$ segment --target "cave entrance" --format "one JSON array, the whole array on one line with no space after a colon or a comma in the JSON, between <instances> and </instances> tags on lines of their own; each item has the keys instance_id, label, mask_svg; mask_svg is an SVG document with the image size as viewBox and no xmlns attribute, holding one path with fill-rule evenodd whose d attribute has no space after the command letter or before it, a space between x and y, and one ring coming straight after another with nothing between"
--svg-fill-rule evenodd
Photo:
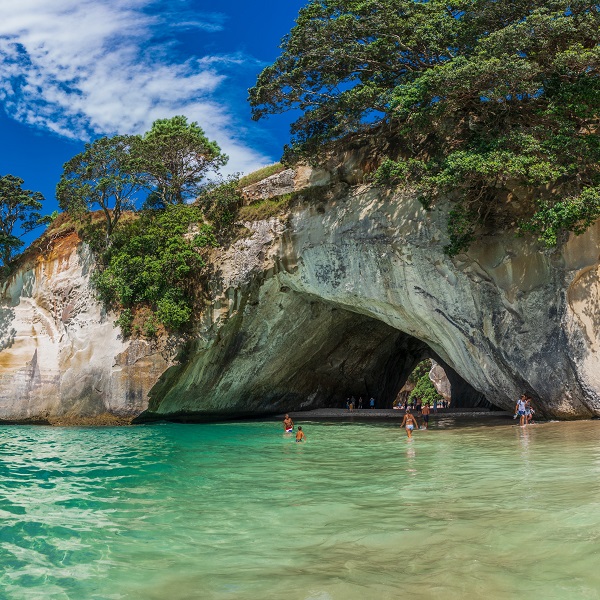
<instances>
[{"instance_id":1,"label":"cave entrance","mask_svg":"<svg viewBox=\"0 0 600 600\"><path fill-rule=\"evenodd\" d=\"M427 359L440 365L450 385L451 407L491 407L490 403L449 365L451 356L445 362L427 342L402 331L371 314L362 313L278 286L273 278L270 288L264 285L260 293L269 298L269 302L255 302L250 310L237 312L221 329L215 343L209 347L190 347L188 356L166 374L153 390L149 413L201 414L203 418L281 413L322 408L345 408L347 399L354 397L357 405L362 396L364 410L369 408L370 399L375 398L375 409L391 409L405 384L417 366Z\"/></svg>"},{"instance_id":2,"label":"cave entrance","mask_svg":"<svg viewBox=\"0 0 600 600\"><path fill-rule=\"evenodd\" d=\"M450 390L447 395L452 407L491 407L485 398L438 356L426 342L402 331L368 314L357 313L321 300L287 293L290 303L288 310L293 313L294 328L287 325L284 336L270 336L267 347L270 360L263 364L258 377L252 380L252 388L243 390L249 406L256 410L270 406L281 412L333 407L346 408L348 401L354 397L354 407L358 408L361 397L363 410L369 408L371 398L375 398L375 408L392 409L403 387L418 365L432 367L434 361L445 384ZM236 360L241 354L252 361L259 346L253 338L243 341L252 352L243 347L236 347ZM268 330L271 334L278 329L271 325Z\"/></svg>"}]
</instances>

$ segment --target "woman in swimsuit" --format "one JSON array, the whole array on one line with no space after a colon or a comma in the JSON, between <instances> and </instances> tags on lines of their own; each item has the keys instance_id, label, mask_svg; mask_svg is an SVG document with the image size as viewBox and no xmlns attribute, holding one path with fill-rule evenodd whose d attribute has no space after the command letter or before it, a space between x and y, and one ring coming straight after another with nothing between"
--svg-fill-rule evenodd
<instances>
[{"instance_id":1,"label":"woman in swimsuit","mask_svg":"<svg viewBox=\"0 0 600 600\"><path fill-rule=\"evenodd\" d=\"M407 438L412 438L412 433L413 429L417 427L417 422L415 417L411 414L410 409L407 408L405 415L401 424L401 427L405 427L407 434Z\"/></svg>"}]
</instances>

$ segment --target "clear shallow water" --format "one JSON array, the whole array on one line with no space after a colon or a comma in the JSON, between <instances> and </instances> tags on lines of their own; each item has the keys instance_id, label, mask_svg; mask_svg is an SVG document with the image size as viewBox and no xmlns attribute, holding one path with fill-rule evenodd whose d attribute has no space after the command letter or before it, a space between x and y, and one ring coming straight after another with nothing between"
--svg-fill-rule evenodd
<instances>
[{"instance_id":1,"label":"clear shallow water","mask_svg":"<svg viewBox=\"0 0 600 600\"><path fill-rule=\"evenodd\" d=\"M339 600L418 598L429 599L512 598L600 598L600 422L548 423L523 430L512 425L451 427L417 433L410 443L395 424L348 424L338 423L305 423L308 442L300 445L282 434L279 423L203 425L157 425L126 428L79 428L0 427L0 598L8 600L94 599Z\"/></svg>"}]
</instances>

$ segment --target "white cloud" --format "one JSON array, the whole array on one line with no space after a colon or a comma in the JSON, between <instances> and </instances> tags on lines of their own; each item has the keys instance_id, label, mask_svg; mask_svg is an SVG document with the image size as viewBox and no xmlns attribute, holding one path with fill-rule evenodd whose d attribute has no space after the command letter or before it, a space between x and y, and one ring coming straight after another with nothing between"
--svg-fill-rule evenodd
<instances>
[{"instance_id":1,"label":"white cloud","mask_svg":"<svg viewBox=\"0 0 600 600\"><path fill-rule=\"evenodd\" d=\"M198 36L222 29L224 19L218 15L194 15L187 11L174 12L156 11L157 0L0 0L0 99L8 115L24 123L75 139L87 140L97 134L138 133L146 131L155 119L183 114L203 127L209 137L216 139L230 158L229 171L249 171L270 161L249 147L237 136L233 116L218 100L219 87L225 76L219 69L225 65L241 64L245 58L240 55L191 57L184 62L173 60L170 43L164 41L169 27L198 30ZM152 43L160 35L160 43Z\"/></svg>"}]
</instances>

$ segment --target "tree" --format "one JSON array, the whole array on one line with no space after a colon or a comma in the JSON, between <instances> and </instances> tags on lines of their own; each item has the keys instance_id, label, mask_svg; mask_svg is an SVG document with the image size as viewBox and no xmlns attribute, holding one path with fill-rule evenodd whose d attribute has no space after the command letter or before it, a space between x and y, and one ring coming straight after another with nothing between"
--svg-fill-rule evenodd
<instances>
[{"instance_id":1,"label":"tree","mask_svg":"<svg viewBox=\"0 0 600 600\"><path fill-rule=\"evenodd\" d=\"M75 215L80 215L97 207L103 211L106 224L106 240L107 244L124 211L135 208L136 195L143 187L143 181L140 172L139 159L132 150L139 140L138 136L117 135L113 137L104 137L85 145L85 150L64 164L63 173L57 187L56 193L61 209Z\"/></svg>"},{"instance_id":2,"label":"tree","mask_svg":"<svg viewBox=\"0 0 600 600\"><path fill-rule=\"evenodd\" d=\"M154 122L150 129L135 147L140 159L141 170L145 173L146 186L152 190L152 201L155 206L158 200L164 205L180 204L199 195L205 175L211 171L216 171L228 162L228 157L222 153L217 143L208 139L203 130L196 122L188 123L185 116L176 116L169 119L161 119Z\"/></svg>"},{"instance_id":3,"label":"tree","mask_svg":"<svg viewBox=\"0 0 600 600\"><path fill-rule=\"evenodd\" d=\"M24 180L9 174L0 177L0 256L6 268L14 251L24 245L20 237L36 228L49 222L49 217L42 217L40 212L44 198L41 193L23 189ZM15 235L16 231L20 235Z\"/></svg>"},{"instance_id":4,"label":"tree","mask_svg":"<svg viewBox=\"0 0 600 600\"><path fill-rule=\"evenodd\" d=\"M421 401L422 404L433 404L436 400L438 401L443 400L443 396L439 394L429 377L429 373L427 373L420 377L416 383L415 387L411 392L409 396L409 401Z\"/></svg>"},{"instance_id":5,"label":"tree","mask_svg":"<svg viewBox=\"0 0 600 600\"><path fill-rule=\"evenodd\" d=\"M316 155L325 145L361 132L379 138L382 162L378 183L412 183L420 190L425 207L447 200L454 202L448 225L450 256L464 250L482 228L497 228L515 219L507 217L507 200L518 190L527 190L529 204L521 229L534 232L548 245L558 244L564 231L581 232L600 215L600 139L597 132L600 107L600 4L581 0L449 0L312 0L300 12L296 25L283 41L281 56L261 73L249 96L255 119L298 107L304 112L292 126L291 156Z\"/></svg>"}]
</instances>

